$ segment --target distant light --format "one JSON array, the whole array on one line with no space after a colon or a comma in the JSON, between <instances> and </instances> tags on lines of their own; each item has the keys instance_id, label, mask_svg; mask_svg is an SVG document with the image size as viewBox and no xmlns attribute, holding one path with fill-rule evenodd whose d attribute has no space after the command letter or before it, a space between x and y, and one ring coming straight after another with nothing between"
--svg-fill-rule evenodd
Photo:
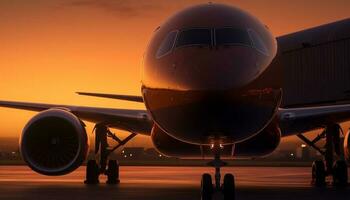
<instances>
[{"instance_id":1,"label":"distant light","mask_svg":"<svg viewBox=\"0 0 350 200\"><path fill-rule=\"evenodd\" d=\"M220 143L220 148L223 149L225 147L221 144Z\"/></svg>"},{"instance_id":2,"label":"distant light","mask_svg":"<svg viewBox=\"0 0 350 200\"><path fill-rule=\"evenodd\" d=\"M161 153L160 155L159 153L159 157L162 157Z\"/></svg>"},{"instance_id":3,"label":"distant light","mask_svg":"<svg viewBox=\"0 0 350 200\"><path fill-rule=\"evenodd\" d=\"M293 157L294 155L294 153L292 153L289 155Z\"/></svg>"},{"instance_id":4,"label":"distant light","mask_svg":"<svg viewBox=\"0 0 350 200\"><path fill-rule=\"evenodd\" d=\"M124 155L125 159L127 156L128 155Z\"/></svg>"},{"instance_id":5,"label":"distant light","mask_svg":"<svg viewBox=\"0 0 350 200\"><path fill-rule=\"evenodd\" d=\"M125 151L123 149L122 153L123 155Z\"/></svg>"},{"instance_id":6,"label":"distant light","mask_svg":"<svg viewBox=\"0 0 350 200\"><path fill-rule=\"evenodd\" d=\"M133 154L130 154L130 156L131 158Z\"/></svg>"},{"instance_id":7,"label":"distant light","mask_svg":"<svg viewBox=\"0 0 350 200\"><path fill-rule=\"evenodd\" d=\"M307 146L304 144L302 144L301 147L304 148Z\"/></svg>"},{"instance_id":8,"label":"distant light","mask_svg":"<svg viewBox=\"0 0 350 200\"><path fill-rule=\"evenodd\" d=\"M17 152L12 152L12 154L15 154Z\"/></svg>"}]
</instances>

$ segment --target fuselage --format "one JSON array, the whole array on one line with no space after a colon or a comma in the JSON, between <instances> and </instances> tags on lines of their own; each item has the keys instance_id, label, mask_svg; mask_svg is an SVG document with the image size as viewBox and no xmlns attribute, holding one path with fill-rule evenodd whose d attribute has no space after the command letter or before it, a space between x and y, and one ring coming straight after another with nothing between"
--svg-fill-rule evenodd
<instances>
[{"instance_id":1,"label":"fuselage","mask_svg":"<svg viewBox=\"0 0 350 200\"><path fill-rule=\"evenodd\" d=\"M277 47L275 39L266 26L253 16L237 8L219 4L204 4L185 9L171 17L156 29L145 54L144 61L142 83L142 92L145 103L156 125L169 135L184 142L196 144L211 144L216 141L225 144L233 144L250 138L266 127L272 120L281 100L281 92L279 88L254 89L248 85L263 73L276 55Z\"/></svg>"}]
</instances>

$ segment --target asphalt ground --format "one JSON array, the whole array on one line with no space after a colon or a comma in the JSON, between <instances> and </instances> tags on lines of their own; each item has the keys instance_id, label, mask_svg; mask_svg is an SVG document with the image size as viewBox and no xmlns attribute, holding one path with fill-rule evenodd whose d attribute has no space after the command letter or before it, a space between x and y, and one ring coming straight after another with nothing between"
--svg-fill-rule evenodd
<instances>
[{"instance_id":1,"label":"asphalt ground","mask_svg":"<svg viewBox=\"0 0 350 200\"><path fill-rule=\"evenodd\" d=\"M200 179L202 174L209 172L213 175L214 169L207 167L138 167L122 166L120 169L120 175L121 183L117 185L105 185L106 177L101 177L99 185L84 185L85 167L82 167L70 174L63 176L51 177L40 175L32 171L27 166L0 166L0 199L32 199L39 200L58 199L62 200L81 199L101 199L132 200L140 199L144 200L153 199L175 200L200 199ZM296 200L310 199L321 200L319 199L335 200L350 199L350 186L345 188L337 188L332 186L330 178L328 181L328 186L321 188L316 188L310 185L311 169L308 167L224 167L221 173L234 173L236 181L236 200L281 200L298 199ZM222 199L221 193L215 193L213 199Z\"/></svg>"}]
</instances>

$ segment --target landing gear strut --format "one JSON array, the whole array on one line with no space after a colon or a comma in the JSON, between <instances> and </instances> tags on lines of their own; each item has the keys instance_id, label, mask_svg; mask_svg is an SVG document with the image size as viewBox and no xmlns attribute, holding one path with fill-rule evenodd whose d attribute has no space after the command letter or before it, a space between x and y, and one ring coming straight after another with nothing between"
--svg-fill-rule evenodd
<instances>
[{"instance_id":1,"label":"landing gear strut","mask_svg":"<svg viewBox=\"0 0 350 200\"><path fill-rule=\"evenodd\" d=\"M337 124L330 124L325 128L321 134L311 141L303 135L299 134L298 137L307 144L324 156L324 160L318 160L313 162L312 169L312 184L316 186L322 186L326 185L326 176L333 176L333 185L338 186L347 186L348 182L347 164L344 158L342 147L342 141L340 136L342 132L341 127ZM319 148L316 143L324 138L326 142L324 149Z\"/></svg>"},{"instance_id":2,"label":"landing gear strut","mask_svg":"<svg viewBox=\"0 0 350 200\"><path fill-rule=\"evenodd\" d=\"M218 143L216 143L212 145L212 149L214 153L214 160L208 163L208 165L215 167L215 189L213 186L212 179L210 174L206 173L202 175L201 186L201 194L202 200L211 200L213 195L215 191L218 192L222 192L225 200L234 200L235 198L235 183L234 176L231 174L225 174L222 186L221 183L221 173L220 171L221 167L225 166L227 164L223 161L222 161L220 157L223 146Z\"/></svg>"},{"instance_id":3,"label":"landing gear strut","mask_svg":"<svg viewBox=\"0 0 350 200\"><path fill-rule=\"evenodd\" d=\"M103 174L107 176L107 184L116 184L120 182L119 177L119 163L115 160L108 160L108 159L109 155L120 147L124 145L138 134L132 132L129 136L122 140L112 133L106 125L102 124L96 124L95 129L94 127L95 133L95 156L100 152L100 157L98 165L96 160L89 160L87 164L86 171L86 180L83 182L86 184L99 184L99 175ZM107 138L111 138L118 143L115 147L110 148ZM109 165L107 167L107 160Z\"/></svg>"}]
</instances>

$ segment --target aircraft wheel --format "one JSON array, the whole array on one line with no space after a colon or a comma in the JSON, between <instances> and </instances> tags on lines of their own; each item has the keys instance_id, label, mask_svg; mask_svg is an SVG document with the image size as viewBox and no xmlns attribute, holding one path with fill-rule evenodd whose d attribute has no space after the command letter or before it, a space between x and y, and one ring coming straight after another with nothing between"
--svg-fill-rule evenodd
<instances>
[{"instance_id":1,"label":"aircraft wheel","mask_svg":"<svg viewBox=\"0 0 350 200\"><path fill-rule=\"evenodd\" d=\"M201 199L204 200L210 200L212 199L213 189L212 179L210 174L205 173L205 174L202 175L201 186Z\"/></svg>"},{"instance_id":2,"label":"aircraft wheel","mask_svg":"<svg viewBox=\"0 0 350 200\"><path fill-rule=\"evenodd\" d=\"M95 160L89 160L86 167L86 180L83 182L86 184L98 184L99 182L99 168Z\"/></svg>"},{"instance_id":3,"label":"aircraft wheel","mask_svg":"<svg viewBox=\"0 0 350 200\"><path fill-rule=\"evenodd\" d=\"M235 198L235 183L234 176L231 174L225 174L222 187L224 196L224 200L234 200Z\"/></svg>"},{"instance_id":4,"label":"aircraft wheel","mask_svg":"<svg viewBox=\"0 0 350 200\"><path fill-rule=\"evenodd\" d=\"M335 162L333 166L333 184L336 186L347 186L348 182L348 171L347 164L345 160L339 160Z\"/></svg>"},{"instance_id":5,"label":"aircraft wheel","mask_svg":"<svg viewBox=\"0 0 350 200\"><path fill-rule=\"evenodd\" d=\"M116 184L120 182L119 177L119 165L117 161L115 160L109 160L108 165L108 167L106 172L107 178L107 182L105 183L110 184Z\"/></svg>"},{"instance_id":6,"label":"aircraft wheel","mask_svg":"<svg viewBox=\"0 0 350 200\"><path fill-rule=\"evenodd\" d=\"M326 182L325 183L326 175L325 166L323 161L321 160L317 160L313 162L312 167L312 184L316 186L324 186Z\"/></svg>"}]
</instances>

